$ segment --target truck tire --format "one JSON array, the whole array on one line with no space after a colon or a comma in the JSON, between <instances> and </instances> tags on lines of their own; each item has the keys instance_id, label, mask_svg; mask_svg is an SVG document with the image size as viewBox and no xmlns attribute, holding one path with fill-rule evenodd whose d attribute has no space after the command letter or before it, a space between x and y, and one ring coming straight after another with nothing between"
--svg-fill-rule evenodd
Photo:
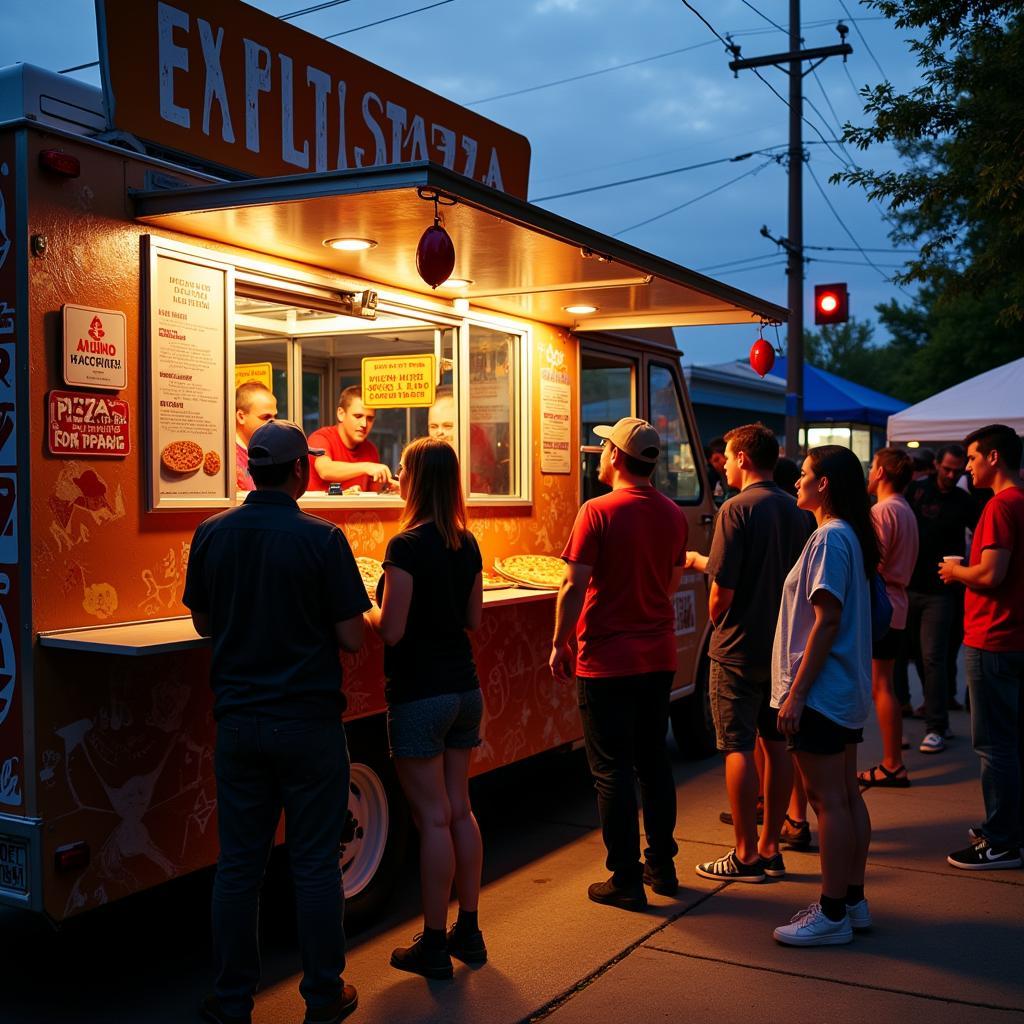
<instances>
[{"instance_id":1,"label":"truck tire","mask_svg":"<svg viewBox=\"0 0 1024 1024\"><path fill-rule=\"evenodd\" d=\"M381 723L366 722L350 726L350 751L351 769L347 820L339 856L342 870L346 904L346 923L356 925L373 920L384 907L393 893L406 857L410 821L408 807L387 752L386 735Z\"/></svg>"},{"instance_id":2,"label":"truck tire","mask_svg":"<svg viewBox=\"0 0 1024 1024\"><path fill-rule=\"evenodd\" d=\"M717 752L716 742L709 697L709 662L704 656L700 661L697 674L695 691L690 696L674 702L670 705L670 717L673 733L682 758L689 760L699 760L711 757Z\"/></svg>"}]
</instances>

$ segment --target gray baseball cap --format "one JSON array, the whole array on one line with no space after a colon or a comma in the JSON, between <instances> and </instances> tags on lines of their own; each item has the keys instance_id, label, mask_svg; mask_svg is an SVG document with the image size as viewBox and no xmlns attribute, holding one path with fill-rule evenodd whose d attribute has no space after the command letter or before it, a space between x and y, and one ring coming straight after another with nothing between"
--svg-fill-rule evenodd
<instances>
[{"instance_id":1,"label":"gray baseball cap","mask_svg":"<svg viewBox=\"0 0 1024 1024\"><path fill-rule=\"evenodd\" d=\"M252 435L248 445L248 460L250 466L261 467L291 463L304 456L319 456L325 454L325 448L310 448L303 432L295 423L275 418L260 426Z\"/></svg>"},{"instance_id":2,"label":"gray baseball cap","mask_svg":"<svg viewBox=\"0 0 1024 1024\"><path fill-rule=\"evenodd\" d=\"M654 427L645 420L626 416L612 426L599 425L592 429L595 434L610 441L615 446L638 460L652 464L657 462L660 451L660 438Z\"/></svg>"}]
</instances>

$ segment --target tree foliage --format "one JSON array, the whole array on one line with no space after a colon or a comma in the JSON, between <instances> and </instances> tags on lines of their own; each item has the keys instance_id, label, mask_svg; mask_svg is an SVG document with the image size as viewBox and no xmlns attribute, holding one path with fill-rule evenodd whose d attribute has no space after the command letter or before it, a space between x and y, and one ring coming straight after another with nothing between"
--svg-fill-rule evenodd
<instances>
[{"instance_id":1,"label":"tree foliage","mask_svg":"<svg viewBox=\"0 0 1024 1024\"><path fill-rule=\"evenodd\" d=\"M833 178L863 187L869 196L888 205L893 217L895 243L919 245L919 254L896 279L900 284L918 283L925 286L923 298L936 311L947 303L991 317L988 323L1005 325L1024 322L1024 101L1024 3L991 0L862 0L865 6L878 10L902 29L916 33L908 43L921 69L923 84L906 94L898 94L889 81L862 91L871 126L845 128L845 140L863 150L876 143L892 143L906 160L903 170L877 171L856 167Z\"/></svg>"}]
</instances>

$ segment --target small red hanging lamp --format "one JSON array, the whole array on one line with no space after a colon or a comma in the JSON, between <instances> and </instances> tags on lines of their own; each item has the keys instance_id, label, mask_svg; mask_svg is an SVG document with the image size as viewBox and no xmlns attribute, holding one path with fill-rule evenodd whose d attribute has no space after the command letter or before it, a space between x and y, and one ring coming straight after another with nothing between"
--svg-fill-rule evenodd
<instances>
[{"instance_id":1,"label":"small red hanging lamp","mask_svg":"<svg viewBox=\"0 0 1024 1024\"><path fill-rule=\"evenodd\" d=\"M443 219L439 210L439 204L454 205L454 200L444 198L434 190L421 188L417 191L420 197L434 203L434 223L424 231L419 240L416 251L416 268L421 278L434 290L451 276L454 269L456 256L454 245L451 238L443 226Z\"/></svg>"},{"instance_id":2,"label":"small red hanging lamp","mask_svg":"<svg viewBox=\"0 0 1024 1024\"><path fill-rule=\"evenodd\" d=\"M750 364L754 371L762 378L773 369L775 358L775 352L773 346L763 337L758 337L751 347L749 358Z\"/></svg>"}]
</instances>

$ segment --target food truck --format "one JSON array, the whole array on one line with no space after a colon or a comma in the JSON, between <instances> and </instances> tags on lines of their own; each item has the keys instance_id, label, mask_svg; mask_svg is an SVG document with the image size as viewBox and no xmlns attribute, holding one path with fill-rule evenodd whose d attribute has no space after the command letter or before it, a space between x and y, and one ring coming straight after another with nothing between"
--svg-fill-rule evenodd
<instances>
[{"instance_id":1,"label":"food truck","mask_svg":"<svg viewBox=\"0 0 1024 1024\"><path fill-rule=\"evenodd\" d=\"M427 432L432 409L443 398L487 572L513 567L486 592L482 626L472 638L487 710L475 774L581 741L574 690L555 683L547 667L557 579L546 560L562 549L581 501L598 492L593 426L633 414L652 420L665 442L654 483L686 511L691 546L707 551L714 509L671 327L782 321L785 310L528 203L529 145L525 138L311 35L233 0L97 0L103 90L25 64L0 70L0 901L61 920L214 863L217 851L208 642L196 634L181 600L191 535L203 518L245 499L236 476L235 388L260 380L276 397L278 412L311 431L334 424L340 389L357 384L377 413L371 436L383 463L395 469L404 443ZM365 911L387 894L404 852L409 821L386 754L381 644L370 636L359 654L342 656L352 770L349 825L340 854L349 899ZM671 721L683 753L707 753L706 686L708 627L704 578L688 572L674 597L679 658ZM341 525L357 557L380 560L401 512L395 493L330 488L303 496L301 507ZM442 225L454 250L454 265L437 288L423 280L423 234Z\"/></svg>"}]
</instances>

